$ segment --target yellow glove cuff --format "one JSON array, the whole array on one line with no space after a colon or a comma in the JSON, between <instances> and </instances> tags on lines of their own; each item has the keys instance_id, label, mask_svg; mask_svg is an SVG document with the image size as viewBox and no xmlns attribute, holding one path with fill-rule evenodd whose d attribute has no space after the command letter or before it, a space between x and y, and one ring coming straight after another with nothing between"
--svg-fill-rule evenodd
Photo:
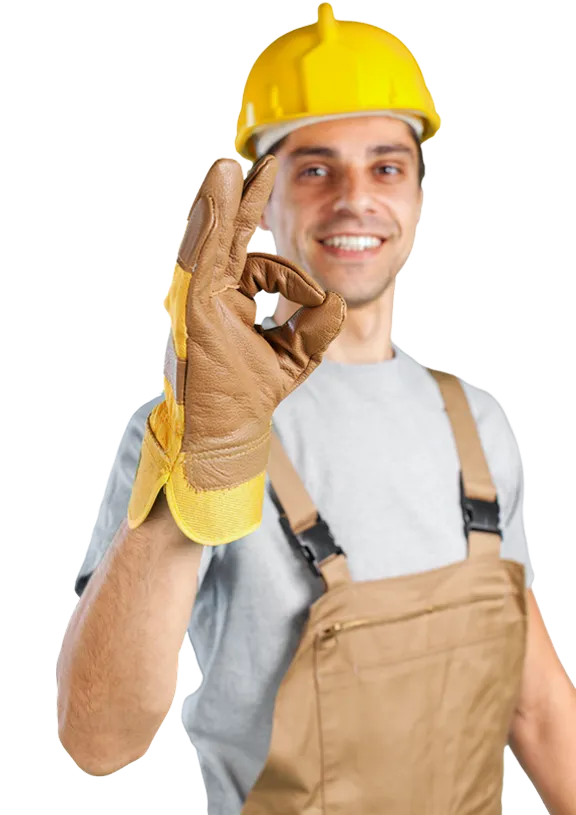
<instances>
[{"instance_id":1,"label":"yellow glove cuff","mask_svg":"<svg viewBox=\"0 0 576 815\"><path fill-rule=\"evenodd\" d=\"M164 485L169 508L176 523L184 535L198 543L206 545L216 545L242 538L258 528L261 523L266 471L244 483L228 489L196 491L188 483L184 475L183 464L185 457L184 453L177 453L173 464L165 449L172 453L180 441L177 433L171 433L169 429L178 426L183 419L181 406L174 402L169 383L165 380L165 400L154 408L147 420L141 451L141 455L128 508L128 523L130 528L135 529L146 519L160 490ZM172 413L171 421L167 420Z\"/></svg>"}]
</instances>

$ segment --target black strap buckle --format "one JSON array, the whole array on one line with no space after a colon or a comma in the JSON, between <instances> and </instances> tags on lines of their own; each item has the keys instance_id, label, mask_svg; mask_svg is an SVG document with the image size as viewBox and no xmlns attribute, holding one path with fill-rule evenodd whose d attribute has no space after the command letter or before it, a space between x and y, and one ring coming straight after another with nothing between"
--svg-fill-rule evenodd
<instances>
[{"instance_id":1,"label":"black strap buckle","mask_svg":"<svg viewBox=\"0 0 576 815\"><path fill-rule=\"evenodd\" d=\"M462 475L460 474L461 503L464 519L464 529L467 538L470 531L474 531L487 532L497 534L502 538L502 533L499 525L500 517L500 509L498 499L492 502L479 499L470 498L465 495Z\"/></svg>"},{"instance_id":2,"label":"black strap buckle","mask_svg":"<svg viewBox=\"0 0 576 815\"><path fill-rule=\"evenodd\" d=\"M311 527L296 535L292 530L287 517L283 512L278 519L287 537L298 545L308 561L312 570L316 576L323 577L318 564L333 554L345 554L344 550L336 544L328 526L318 512L316 523Z\"/></svg>"}]
</instances>

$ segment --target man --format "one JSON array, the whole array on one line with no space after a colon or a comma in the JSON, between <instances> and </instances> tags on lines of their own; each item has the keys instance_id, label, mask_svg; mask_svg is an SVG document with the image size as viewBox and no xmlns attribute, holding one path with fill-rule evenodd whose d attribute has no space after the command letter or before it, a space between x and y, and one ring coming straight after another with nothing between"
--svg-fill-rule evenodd
<instances>
[{"instance_id":1,"label":"man","mask_svg":"<svg viewBox=\"0 0 576 815\"><path fill-rule=\"evenodd\" d=\"M225 162L214 166L192 209L166 306L173 319L163 394L136 410L120 443L90 545L76 581L79 602L66 633L59 661L59 730L62 743L81 768L94 775L109 774L144 755L172 703L176 682L178 652L187 629L204 678L200 688L184 701L183 721L197 753L208 792L209 815L238 815L267 758L277 691L294 655L309 608L325 589L288 546L271 492L259 466L245 467L243 478L230 478L230 461L222 456L211 471L201 465L210 458L204 450L194 463L206 482L196 494L175 484L176 462L169 448L183 450L186 437L174 427L194 414L193 428L243 418L235 433L267 425L261 400L276 369L272 366L247 390L238 369L254 376L277 358L292 383L273 411L273 427L338 544L344 546L353 578L359 582L435 570L467 557L455 484L457 460L448 432L431 431L441 420L437 390L429 373L390 340L395 279L411 251L423 201L421 141L435 134L440 122L412 56L386 32L356 23L336 23L328 4L321 4L318 24L282 37L261 55L247 82L236 145L241 154L258 161L241 197L235 168ZM576 692L552 647L531 588L533 574L524 533L522 464L516 441L502 408L490 394L462 381L498 493L502 557L524 564L529 614L523 677L509 736L511 748L553 815L576 815ZM275 313L257 332L242 332L253 312L248 285L282 292ZM234 284L227 282L218 247L238 207L234 234L243 236L226 254L251 270ZM256 216L273 234L280 259L260 254L246 260L244 247ZM292 99L285 81L292 65L306 101ZM212 266L203 262L213 241L213 268L223 275L204 291ZM223 377L212 375L246 341ZM212 333L218 315L224 315L229 335ZM179 350L178 329L185 319L188 341ZM195 289L183 314L183 283ZM271 161L260 157L274 154L275 183L269 196ZM180 385L177 372L187 367L194 372ZM149 457L155 455L169 461L164 470ZM346 302L345 319L341 320L340 297Z\"/></svg>"}]
</instances>

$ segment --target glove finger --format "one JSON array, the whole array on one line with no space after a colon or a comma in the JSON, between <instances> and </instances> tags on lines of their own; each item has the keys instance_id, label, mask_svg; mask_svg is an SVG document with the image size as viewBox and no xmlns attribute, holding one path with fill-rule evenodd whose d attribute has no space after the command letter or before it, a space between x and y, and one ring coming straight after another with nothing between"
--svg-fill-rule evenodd
<instances>
[{"instance_id":1,"label":"glove finger","mask_svg":"<svg viewBox=\"0 0 576 815\"><path fill-rule=\"evenodd\" d=\"M284 396L308 377L321 361L323 355L328 347L341 330L346 312L345 302L339 294L328 291L324 302L316 307L302 307L287 321L283 325L265 330L260 326L254 326L274 349L280 360L280 365L283 375Z\"/></svg>"},{"instance_id":2,"label":"glove finger","mask_svg":"<svg viewBox=\"0 0 576 815\"><path fill-rule=\"evenodd\" d=\"M234 232L234 226L242 196L243 178L242 167L233 159L219 159L210 168L199 190L189 213L187 227L178 252L178 263L184 270L193 274L195 294L208 295L215 287L216 291L221 287L227 265Z\"/></svg>"},{"instance_id":3,"label":"glove finger","mask_svg":"<svg viewBox=\"0 0 576 815\"><path fill-rule=\"evenodd\" d=\"M260 291L265 291L269 293L279 293L292 302L308 306L318 306L325 300L325 291L310 275L285 258L275 255L264 253L248 253L242 277L238 285L239 290L247 296L253 298Z\"/></svg>"},{"instance_id":4,"label":"glove finger","mask_svg":"<svg viewBox=\"0 0 576 815\"><path fill-rule=\"evenodd\" d=\"M266 154L251 169L244 182L243 194L236 218L233 237L230 250L229 261L226 277L229 284L236 285L242 275L246 259L248 244L260 221L263 211L272 191L278 167L277 159L271 154Z\"/></svg>"}]
</instances>

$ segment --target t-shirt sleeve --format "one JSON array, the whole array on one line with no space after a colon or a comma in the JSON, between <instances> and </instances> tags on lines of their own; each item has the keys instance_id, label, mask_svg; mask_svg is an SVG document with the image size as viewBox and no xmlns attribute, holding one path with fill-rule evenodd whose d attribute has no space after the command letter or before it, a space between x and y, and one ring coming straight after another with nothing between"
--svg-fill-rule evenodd
<instances>
[{"instance_id":1,"label":"t-shirt sleeve","mask_svg":"<svg viewBox=\"0 0 576 815\"><path fill-rule=\"evenodd\" d=\"M488 392L471 388L467 383L463 383L467 391L474 390L479 411L478 422L479 431L492 478L496 486L500 508L500 525L502 533L501 554L502 558L514 560L523 563L525 567L525 588L531 588L534 577L534 573L524 526L523 510L524 494L524 471L519 447L510 423L504 410L498 401Z\"/></svg>"},{"instance_id":2,"label":"t-shirt sleeve","mask_svg":"<svg viewBox=\"0 0 576 815\"><path fill-rule=\"evenodd\" d=\"M523 509L524 493L524 477L522 463L517 445L515 445L516 460L515 471L516 475L505 505L501 508L503 536L502 543L502 557L512 559L525 564L526 589L532 588L534 573L524 527Z\"/></svg>"},{"instance_id":3,"label":"t-shirt sleeve","mask_svg":"<svg viewBox=\"0 0 576 815\"><path fill-rule=\"evenodd\" d=\"M75 582L75 591L80 597L92 573L99 564L126 514L139 459L147 418L152 410L164 397L164 393L143 405L132 415L121 439L110 473L91 538L85 557Z\"/></svg>"}]
</instances>

